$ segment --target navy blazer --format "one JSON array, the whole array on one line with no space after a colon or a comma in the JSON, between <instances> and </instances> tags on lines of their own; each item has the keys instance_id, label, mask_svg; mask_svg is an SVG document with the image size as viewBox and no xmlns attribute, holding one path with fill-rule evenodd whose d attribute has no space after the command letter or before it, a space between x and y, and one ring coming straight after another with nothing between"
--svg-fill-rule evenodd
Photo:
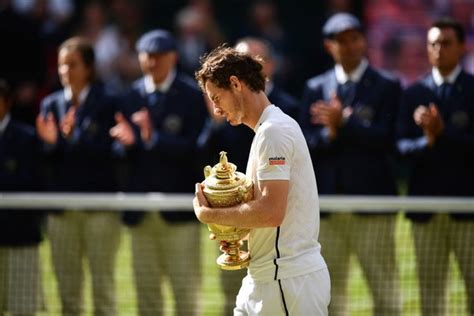
<instances>
[{"instance_id":1,"label":"navy blazer","mask_svg":"<svg viewBox=\"0 0 474 316\"><path fill-rule=\"evenodd\" d=\"M114 140L109 133L110 128L115 125L114 115L117 109L117 100L100 84L91 85L90 90L85 100L78 108L76 114L76 123L71 137L67 139L59 133L58 143L54 146L43 144L43 151L47 158L48 178L48 189L53 191L84 192L108 192L117 190L117 181L114 160L113 144ZM55 119L58 125L61 120L66 114L71 105L65 98L63 89L46 97L41 103L41 114L53 113Z\"/></svg>"},{"instance_id":2,"label":"navy blazer","mask_svg":"<svg viewBox=\"0 0 474 316\"><path fill-rule=\"evenodd\" d=\"M298 120L299 116L299 112L300 106L298 100L287 93L278 87L274 85L267 98L275 105L281 108L282 111L293 118L293 119Z\"/></svg>"},{"instance_id":3,"label":"navy blazer","mask_svg":"<svg viewBox=\"0 0 474 316\"><path fill-rule=\"evenodd\" d=\"M437 87L430 73L406 90L402 98L397 125L397 131L398 147L400 152L410 165L408 177L408 194L414 196L461 196L470 197L474 196L474 76L462 71L457 78L454 84L449 97L444 104L437 96ZM419 105L429 106L431 102L435 103L438 107L446 127L433 146L429 148L420 141L423 136L422 129L415 124L412 114ZM407 214L411 219L425 220L431 217L427 214ZM460 218L474 218L473 214L459 215L453 217Z\"/></svg>"},{"instance_id":4,"label":"navy blazer","mask_svg":"<svg viewBox=\"0 0 474 316\"><path fill-rule=\"evenodd\" d=\"M197 151L196 144L207 117L207 109L202 92L192 78L178 73L169 90L165 93L156 93L148 94L145 89L144 77L135 82L125 98L124 113L129 117L144 106L149 110L151 117L156 138L150 147L139 142L136 154L131 160L131 180L129 190L136 192L192 193L196 182L202 181L202 166L198 166ZM196 219L193 212L168 211L162 213L164 219L170 221L187 221ZM124 217L126 223L133 224L139 222L143 216L143 212L127 212Z\"/></svg>"},{"instance_id":5,"label":"navy blazer","mask_svg":"<svg viewBox=\"0 0 474 316\"><path fill-rule=\"evenodd\" d=\"M38 144L33 128L27 125L11 120L7 126L5 131L0 136L0 191L6 192L25 191L29 192L38 190ZM0 209L0 245L7 246L14 246L33 245L39 243L42 239L42 226L44 218L44 213L36 210Z\"/></svg>"},{"instance_id":6,"label":"navy blazer","mask_svg":"<svg viewBox=\"0 0 474 316\"><path fill-rule=\"evenodd\" d=\"M392 158L394 139L394 126L401 90L399 82L385 74L375 70L369 66L356 86L355 93L347 105L353 106L353 113L340 129L337 137L333 142L328 141L322 125L311 123L311 117L309 111L311 104L318 100L330 100L332 95L337 89L337 83L334 69L328 71L307 81L303 96L300 119L300 123L309 147L318 185L318 191L322 194L377 195L391 195L396 194L395 182L392 169Z\"/></svg>"}]
</instances>

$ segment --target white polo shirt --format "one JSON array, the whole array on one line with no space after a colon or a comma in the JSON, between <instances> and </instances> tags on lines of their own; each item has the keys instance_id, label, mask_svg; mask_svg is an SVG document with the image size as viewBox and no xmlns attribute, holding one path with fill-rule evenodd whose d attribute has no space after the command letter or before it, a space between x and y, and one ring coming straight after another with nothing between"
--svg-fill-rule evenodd
<instances>
[{"instance_id":1,"label":"white polo shirt","mask_svg":"<svg viewBox=\"0 0 474 316\"><path fill-rule=\"evenodd\" d=\"M285 114L277 106L271 105L265 108L255 128L255 134L251 148L246 173L256 183L263 180L289 180L289 189L288 202L285 217L280 227L260 228L251 230L249 238L249 249L251 257L248 273L251 279L257 282L265 282L293 277L324 269L326 265L320 253L321 246L318 241L319 229L319 202L316 182L309 151L303 134L297 122Z\"/></svg>"}]
</instances>

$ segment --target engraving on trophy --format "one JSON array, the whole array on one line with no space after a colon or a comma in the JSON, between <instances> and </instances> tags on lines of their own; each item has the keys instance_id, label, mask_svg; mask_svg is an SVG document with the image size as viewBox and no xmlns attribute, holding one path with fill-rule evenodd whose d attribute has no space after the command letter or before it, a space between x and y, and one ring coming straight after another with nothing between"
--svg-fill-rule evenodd
<instances>
[{"instance_id":1,"label":"engraving on trophy","mask_svg":"<svg viewBox=\"0 0 474 316\"><path fill-rule=\"evenodd\" d=\"M211 207L231 207L248 201L253 198L253 185L251 180L242 173L237 171L237 167L228 161L226 152L220 151L220 162L213 167L207 166L204 169L205 180L203 192ZM249 265L250 257L249 253L241 250L242 241L249 233L250 229L214 224L208 224L209 230L216 236L216 240L228 242L228 250L218 257L216 261L219 266L225 270L236 270L244 268Z\"/></svg>"}]
</instances>

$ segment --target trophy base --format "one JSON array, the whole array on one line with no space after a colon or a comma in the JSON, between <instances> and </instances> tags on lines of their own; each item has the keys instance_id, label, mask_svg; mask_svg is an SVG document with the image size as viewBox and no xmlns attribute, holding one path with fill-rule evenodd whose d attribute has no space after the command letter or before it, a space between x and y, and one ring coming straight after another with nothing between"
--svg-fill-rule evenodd
<instances>
[{"instance_id":1,"label":"trophy base","mask_svg":"<svg viewBox=\"0 0 474 316\"><path fill-rule=\"evenodd\" d=\"M219 256L216 261L222 270L238 270L246 268L249 265L250 261L250 256L248 252L243 251L239 251L239 255L234 258L230 255L225 253Z\"/></svg>"}]
</instances>

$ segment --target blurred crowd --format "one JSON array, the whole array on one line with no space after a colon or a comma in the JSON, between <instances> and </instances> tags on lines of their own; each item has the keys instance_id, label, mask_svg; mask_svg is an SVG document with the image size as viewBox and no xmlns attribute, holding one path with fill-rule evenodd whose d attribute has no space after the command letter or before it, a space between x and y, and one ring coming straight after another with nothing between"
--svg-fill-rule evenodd
<instances>
[{"instance_id":1,"label":"blurred crowd","mask_svg":"<svg viewBox=\"0 0 474 316\"><path fill-rule=\"evenodd\" d=\"M465 0L303 1L297 7L289 1L249 0L130 1L126 0L0 0L0 37L3 42L0 67L0 191L131 192L193 193L195 183L202 180L202 166L217 163L221 149L228 152L229 159L244 171L254 131L243 126L233 127L213 112L212 102L202 93L193 77L202 55L224 43L262 59L267 80L265 91L271 101L300 123L312 155L320 194L379 195L474 196L474 105L472 73L474 69L474 1ZM122 222L130 228L134 278L140 315L159 315L163 308L160 285L164 277L170 280L175 297L181 298L176 306L178 315L199 314L199 286L201 281L199 224L192 213L173 211L147 213L133 210L121 212L79 212L72 208L59 212L0 211L0 278L17 285L4 296L0 285L0 312L9 311L14 315L32 315L44 305L38 280L39 266L34 264L26 270L10 262L39 262L38 245L45 229L51 245L52 258L64 315L80 315L82 308L83 258L87 259L92 278L95 315L116 315L114 268ZM359 260L374 296L374 315L401 315L401 306L394 244L395 214L330 214L321 209L321 243L333 280L331 315L345 315L349 257L353 253ZM449 251L456 254L466 286L470 312L474 312L473 214L429 214L411 214L420 279L423 315L443 315ZM222 274L222 284L226 299L225 312L230 313L242 274ZM451 24L431 25L441 16L453 16L460 24L462 33ZM442 49L446 52L447 66L435 56ZM430 264L434 255L442 263L433 269ZM30 302L17 304L18 292ZM450 32L432 34L433 27ZM177 247L165 239L172 234ZM189 265L188 256L197 264Z\"/></svg>"}]
</instances>

